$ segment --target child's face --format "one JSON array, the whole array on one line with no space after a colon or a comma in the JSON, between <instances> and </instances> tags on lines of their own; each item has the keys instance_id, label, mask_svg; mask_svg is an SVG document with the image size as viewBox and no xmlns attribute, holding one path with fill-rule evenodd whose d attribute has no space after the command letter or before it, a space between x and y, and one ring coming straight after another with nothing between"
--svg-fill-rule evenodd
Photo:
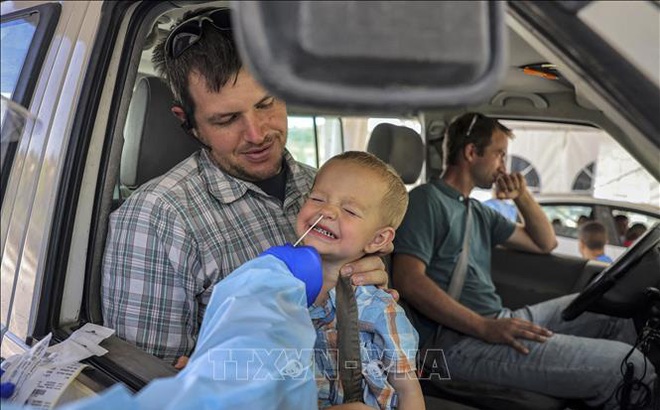
<instances>
[{"instance_id":1,"label":"child's face","mask_svg":"<svg viewBox=\"0 0 660 410\"><path fill-rule=\"evenodd\" d=\"M304 239L305 245L313 246L318 251L325 261L351 261L367 253L376 252L393 238L394 232L392 228L384 226L380 210L380 206L387 206L381 202L386 190L385 183L378 178L377 174L367 168L347 161L335 160L325 165L317 176L311 193L297 216L296 233L301 236L321 215L325 216Z\"/></svg>"}]
</instances>

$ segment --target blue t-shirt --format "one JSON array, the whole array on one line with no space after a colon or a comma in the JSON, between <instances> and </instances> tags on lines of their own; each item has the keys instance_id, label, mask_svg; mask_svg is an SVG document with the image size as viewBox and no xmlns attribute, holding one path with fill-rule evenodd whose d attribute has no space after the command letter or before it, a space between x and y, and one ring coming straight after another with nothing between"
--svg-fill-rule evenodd
<instances>
[{"instance_id":1,"label":"blue t-shirt","mask_svg":"<svg viewBox=\"0 0 660 410\"><path fill-rule=\"evenodd\" d=\"M506 200L508 201L493 198L485 201L483 203L488 206L494 209L511 221L515 222L517 218L517 208L510 200Z\"/></svg>"},{"instance_id":2,"label":"blue t-shirt","mask_svg":"<svg viewBox=\"0 0 660 410\"><path fill-rule=\"evenodd\" d=\"M394 253L408 254L421 260L426 266L426 271L430 278L444 290L448 289L451 274L456 263L462 247L465 223L466 208L462 194L441 180L434 180L410 191L409 205L404 219L396 234L394 242ZM464 286L459 300L461 304L482 315L490 315L498 313L502 308L501 299L496 292L491 275L491 251L493 247L506 241L514 232L515 224L497 212L474 199L469 199L472 210L472 221L469 242L470 246L467 271ZM435 330L437 324L424 316L416 315L414 323L420 335L420 345Z\"/></svg>"},{"instance_id":3,"label":"blue t-shirt","mask_svg":"<svg viewBox=\"0 0 660 410\"><path fill-rule=\"evenodd\" d=\"M612 263L613 261L610 257L604 254L601 254L595 258L595 260L608 263Z\"/></svg>"}]
</instances>

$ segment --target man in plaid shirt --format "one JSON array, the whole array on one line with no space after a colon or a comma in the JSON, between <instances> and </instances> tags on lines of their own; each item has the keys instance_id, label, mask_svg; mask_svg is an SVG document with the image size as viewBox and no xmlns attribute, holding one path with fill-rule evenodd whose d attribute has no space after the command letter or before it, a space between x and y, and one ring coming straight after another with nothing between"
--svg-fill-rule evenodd
<instances>
[{"instance_id":1,"label":"man in plaid shirt","mask_svg":"<svg viewBox=\"0 0 660 410\"><path fill-rule=\"evenodd\" d=\"M118 336L159 357L173 363L193 351L203 315L214 285L242 264L272 246L294 241L296 216L312 184L315 170L295 161L285 148L287 136L287 115L285 103L265 91L242 66L232 38L228 9L202 9L186 16L155 49L153 60L157 68L166 79L176 99L172 111L205 147L162 176L147 183L132 194L124 204L110 216L109 231L103 262L102 300L104 325L115 329ZM387 278L382 261L373 255L344 266L341 273L353 275L354 284L387 284Z\"/></svg>"}]
</instances>

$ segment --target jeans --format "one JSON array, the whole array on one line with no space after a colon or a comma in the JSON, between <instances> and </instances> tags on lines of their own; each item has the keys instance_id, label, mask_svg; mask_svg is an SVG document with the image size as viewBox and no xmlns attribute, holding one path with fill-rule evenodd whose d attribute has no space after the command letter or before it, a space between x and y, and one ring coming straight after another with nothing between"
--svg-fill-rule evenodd
<instances>
[{"instance_id":1,"label":"jeans","mask_svg":"<svg viewBox=\"0 0 660 410\"><path fill-rule=\"evenodd\" d=\"M456 380L477 381L527 390L562 398L579 399L591 406L603 405L605 409L618 408L614 393L622 380L621 365L623 359L631 350L636 338L636 333L632 320L585 312L573 321L568 322L561 320L561 312L577 295L570 295L512 311L506 308L496 317L501 318L518 318L527 320L552 330L555 334L543 343L519 339L531 352L525 355L504 344L492 344L443 328L440 342L446 358L450 377ZM635 376L643 379L651 391L656 378L655 369L636 348L628 360L634 364ZM643 392L633 389L631 401L635 402Z\"/></svg>"}]
</instances>

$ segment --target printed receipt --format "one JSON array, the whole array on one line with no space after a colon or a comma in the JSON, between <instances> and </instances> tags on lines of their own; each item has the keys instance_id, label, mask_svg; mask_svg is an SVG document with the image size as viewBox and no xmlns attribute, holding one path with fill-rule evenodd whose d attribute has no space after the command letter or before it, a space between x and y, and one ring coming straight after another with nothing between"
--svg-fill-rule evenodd
<instances>
[{"instance_id":1,"label":"printed receipt","mask_svg":"<svg viewBox=\"0 0 660 410\"><path fill-rule=\"evenodd\" d=\"M74 363L61 367L48 368L42 374L36 386L31 393L26 404L34 407L38 409L52 409L58 401L64 391L80 373L86 365L81 363Z\"/></svg>"},{"instance_id":2,"label":"printed receipt","mask_svg":"<svg viewBox=\"0 0 660 410\"><path fill-rule=\"evenodd\" d=\"M87 365L78 362L94 355L101 356L108 351L97 345L103 340L113 334L114 330L88 323L76 331L66 340L56 345L48 347L52 337L50 333L35 345L26 353L8 358L2 365L5 371L1 378L1 382L10 382L16 385L15 393L8 400L18 404L28 404L41 409L49 409L54 407L64 391Z\"/></svg>"}]
</instances>

